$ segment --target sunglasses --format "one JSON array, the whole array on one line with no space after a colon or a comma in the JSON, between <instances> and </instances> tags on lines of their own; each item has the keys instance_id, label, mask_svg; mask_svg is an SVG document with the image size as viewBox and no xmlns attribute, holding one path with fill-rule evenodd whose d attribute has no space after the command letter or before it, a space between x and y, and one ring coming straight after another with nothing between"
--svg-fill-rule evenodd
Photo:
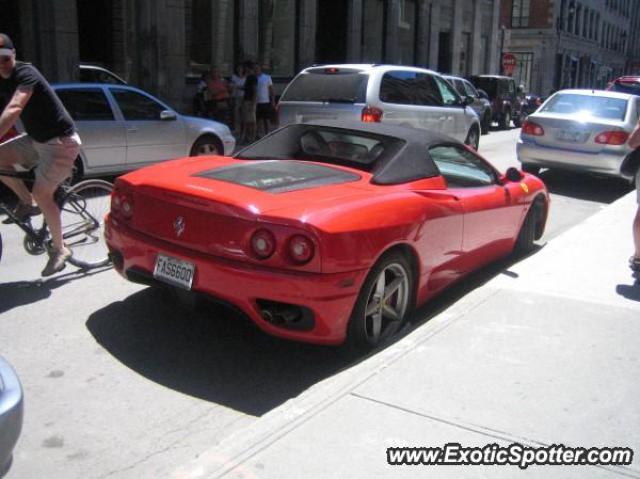
<instances>
[{"instance_id":1,"label":"sunglasses","mask_svg":"<svg viewBox=\"0 0 640 479\"><path fill-rule=\"evenodd\" d=\"M0 63L7 63L11 61L12 59L12 57L10 56L0 56Z\"/></svg>"}]
</instances>

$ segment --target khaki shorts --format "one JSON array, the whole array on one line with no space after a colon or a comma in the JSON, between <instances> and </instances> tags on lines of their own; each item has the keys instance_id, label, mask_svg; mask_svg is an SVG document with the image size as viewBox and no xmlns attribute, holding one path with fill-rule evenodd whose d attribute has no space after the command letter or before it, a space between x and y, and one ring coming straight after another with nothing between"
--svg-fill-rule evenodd
<instances>
[{"instance_id":1,"label":"khaki shorts","mask_svg":"<svg viewBox=\"0 0 640 479\"><path fill-rule=\"evenodd\" d=\"M58 185L71 176L73 165L79 153L81 142L79 135L75 133L68 136L56 137L45 143L37 142L26 134L24 134L0 144L0 165L6 168L13 166L16 170L23 169L31 169L35 167L36 180L47 182Z\"/></svg>"}]
</instances>

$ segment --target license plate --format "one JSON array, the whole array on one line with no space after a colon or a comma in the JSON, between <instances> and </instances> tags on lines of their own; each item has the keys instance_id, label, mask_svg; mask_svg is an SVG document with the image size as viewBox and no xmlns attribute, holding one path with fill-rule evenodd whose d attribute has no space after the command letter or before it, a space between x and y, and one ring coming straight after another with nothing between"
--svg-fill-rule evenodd
<instances>
[{"instance_id":1,"label":"license plate","mask_svg":"<svg viewBox=\"0 0 640 479\"><path fill-rule=\"evenodd\" d=\"M161 254L157 255L153 276L157 279L167 283L187 290L191 289L193 279L195 271L195 266L193 263L172 257Z\"/></svg>"},{"instance_id":2,"label":"license plate","mask_svg":"<svg viewBox=\"0 0 640 479\"><path fill-rule=\"evenodd\" d=\"M580 140L582 135L583 134L579 131L564 130L560 130L557 135L558 139L563 141L576 142Z\"/></svg>"}]
</instances>

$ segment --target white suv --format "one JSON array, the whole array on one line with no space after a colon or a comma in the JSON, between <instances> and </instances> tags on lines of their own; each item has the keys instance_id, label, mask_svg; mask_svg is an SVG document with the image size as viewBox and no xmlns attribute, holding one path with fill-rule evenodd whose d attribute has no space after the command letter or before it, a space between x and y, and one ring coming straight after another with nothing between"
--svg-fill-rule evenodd
<instances>
[{"instance_id":1,"label":"white suv","mask_svg":"<svg viewBox=\"0 0 640 479\"><path fill-rule=\"evenodd\" d=\"M450 136L477 149L479 142L481 127L478 117L469 105L469 100L461 97L442 76L433 71L416 67L366 64L338 64L309 67L300 72L285 89L278 105L280 124L299 123L321 119L359 120L366 122L379 122L440 132Z\"/></svg>"}]
</instances>

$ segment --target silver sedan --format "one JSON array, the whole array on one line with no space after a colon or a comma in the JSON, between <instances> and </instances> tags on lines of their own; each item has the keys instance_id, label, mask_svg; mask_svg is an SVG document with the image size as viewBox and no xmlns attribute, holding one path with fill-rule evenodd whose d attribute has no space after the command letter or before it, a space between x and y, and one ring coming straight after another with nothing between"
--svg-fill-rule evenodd
<instances>
[{"instance_id":1,"label":"silver sedan","mask_svg":"<svg viewBox=\"0 0 640 479\"><path fill-rule=\"evenodd\" d=\"M117 174L162 161L179 157L212 154L231 155L235 146L235 140L227 126L212 120L181 115L160 100L139 89L124 85L77 83L53 85L54 89L73 118L82 140L81 152L75 168L74 179L78 180L83 177Z\"/></svg>"},{"instance_id":2,"label":"silver sedan","mask_svg":"<svg viewBox=\"0 0 640 479\"><path fill-rule=\"evenodd\" d=\"M23 419L23 393L21 385L15 372L5 359L0 356L0 476L1 478L10 466L13 450L21 431Z\"/></svg>"},{"instance_id":3,"label":"silver sedan","mask_svg":"<svg viewBox=\"0 0 640 479\"><path fill-rule=\"evenodd\" d=\"M626 143L629 135L638 121L640 97L628 94L606 91L574 89L559 91L552 96L534 113L530 115L522 126L520 137L517 144L517 158L522 164L522 170L535 174L543 167L575 170L622 178L620 167L623 159L631 150Z\"/></svg>"}]
</instances>

